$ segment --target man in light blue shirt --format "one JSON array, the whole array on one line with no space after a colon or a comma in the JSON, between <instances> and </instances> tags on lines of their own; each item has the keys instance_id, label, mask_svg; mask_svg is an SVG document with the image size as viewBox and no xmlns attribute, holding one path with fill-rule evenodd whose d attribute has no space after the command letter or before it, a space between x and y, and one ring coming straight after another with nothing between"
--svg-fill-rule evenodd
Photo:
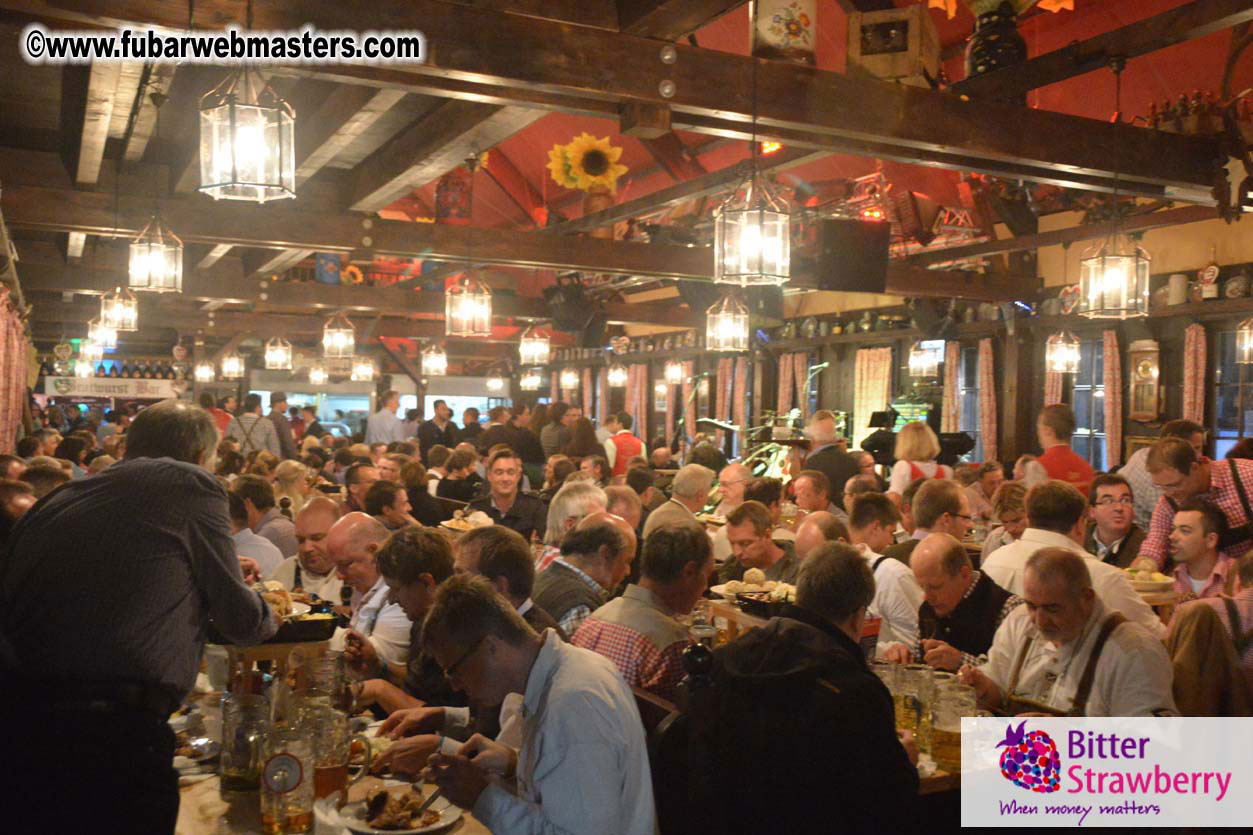
<instances>
[{"instance_id":1,"label":"man in light blue shirt","mask_svg":"<svg viewBox=\"0 0 1253 835\"><path fill-rule=\"evenodd\" d=\"M424 774L437 783L450 801L468 810L491 831L517 833L585 833L589 835L654 835L657 826L645 739L634 697L609 659L563 642L552 629L538 636L485 578L456 575L440 585L423 629L423 646L436 659L454 687L462 688L478 704L501 704L509 693L523 694L521 744L517 750L476 734L455 754L434 754ZM516 776L516 790L503 781Z\"/></svg>"},{"instance_id":2,"label":"man in light blue shirt","mask_svg":"<svg viewBox=\"0 0 1253 835\"><path fill-rule=\"evenodd\" d=\"M380 397L380 409L368 418L365 439L366 444L371 445L378 443L388 443L405 440L404 427L404 422L396 416L399 405L399 393L393 390L389 390Z\"/></svg>"}]
</instances>

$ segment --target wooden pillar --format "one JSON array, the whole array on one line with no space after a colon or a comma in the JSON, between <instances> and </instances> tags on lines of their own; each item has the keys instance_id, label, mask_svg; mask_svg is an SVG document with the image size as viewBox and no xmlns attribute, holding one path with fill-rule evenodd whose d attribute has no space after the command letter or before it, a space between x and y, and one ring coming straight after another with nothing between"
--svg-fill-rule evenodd
<instances>
[{"instance_id":1,"label":"wooden pillar","mask_svg":"<svg viewBox=\"0 0 1253 835\"><path fill-rule=\"evenodd\" d=\"M1004 348L1002 352L1001 385L998 404L1000 441L998 445L1002 462L1010 463L1035 447L1034 433L1035 419L1032 403L1038 399L1034 388L1043 388L1043 367L1035 368L1036 345L1028 328L1016 328L1012 334L1004 330Z\"/></svg>"}]
</instances>

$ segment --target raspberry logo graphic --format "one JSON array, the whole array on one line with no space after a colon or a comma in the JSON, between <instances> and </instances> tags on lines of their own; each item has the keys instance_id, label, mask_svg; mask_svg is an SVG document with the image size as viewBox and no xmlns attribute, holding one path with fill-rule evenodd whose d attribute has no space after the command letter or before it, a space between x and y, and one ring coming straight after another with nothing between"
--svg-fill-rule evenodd
<instances>
[{"instance_id":1,"label":"raspberry logo graphic","mask_svg":"<svg viewBox=\"0 0 1253 835\"><path fill-rule=\"evenodd\" d=\"M1024 732L1025 720L1017 727L1007 726L1005 739L996 745L1007 749L1001 753L1000 766L1002 775L1016 785L1033 792L1051 793L1059 790L1060 761L1057 746L1048 734L1042 731Z\"/></svg>"}]
</instances>

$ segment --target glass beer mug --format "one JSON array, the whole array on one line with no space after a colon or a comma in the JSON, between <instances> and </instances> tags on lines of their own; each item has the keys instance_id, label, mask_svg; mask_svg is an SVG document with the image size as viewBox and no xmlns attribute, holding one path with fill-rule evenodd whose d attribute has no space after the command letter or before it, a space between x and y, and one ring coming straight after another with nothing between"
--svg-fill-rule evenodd
<instances>
[{"instance_id":1,"label":"glass beer mug","mask_svg":"<svg viewBox=\"0 0 1253 835\"><path fill-rule=\"evenodd\" d=\"M367 738L359 734L352 734L348 715L342 711L326 707L307 710L302 717L303 726L310 734L314 742L314 797L320 799L340 792L339 806L345 802L348 786L357 782L369 773L371 762L371 748ZM355 773L350 773L350 760L354 743L364 751L364 760Z\"/></svg>"},{"instance_id":2,"label":"glass beer mug","mask_svg":"<svg viewBox=\"0 0 1253 835\"><path fill-rule=\"evenodd\" d=\"M315 744L311 735L306 727L282 725L273 727L263 742L260 773L260 806L263 834L270 835L307 832L313 827L313 820Z\"/></svg>"},{"instance_id":3,"label":"glass beer mug","mask_svg":"<svg viewBox=\"0 0 1253 835\"><path fill-rule=\"evenodd\" d=\"M269 704L265 697L257 695L237 695L229 693L222 698L222 729L220 771L220 789L224 797L234 792L256 792L259 786L260 755L262 742L270 730L269 713Z\"/></svg>"}]
</instances>

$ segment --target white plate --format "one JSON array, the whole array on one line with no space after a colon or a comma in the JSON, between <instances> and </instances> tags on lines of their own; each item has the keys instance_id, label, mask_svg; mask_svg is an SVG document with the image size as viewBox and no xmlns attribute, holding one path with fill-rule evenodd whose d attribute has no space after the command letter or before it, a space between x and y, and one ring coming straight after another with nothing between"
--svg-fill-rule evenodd
<instances>
[{"instance_id":1,"label":"white plate","mask_svg":"<svg viewBox=\"0 0 1253 835\"><path fill-rule=\"evenodd\" d=\"M1131 584L1134 590L1138 592L1161 592L1171 590L1174 586L1174 580L1157 581L1145 580L1130 580Z\"/></svg>"},{"instance_id":2,"label":"white plate","mask_svg":"<svg viewBox=\"0 0 1253 835\"><path fill-rule=\"evenodd\" d=\"M738 593L766 593L767 589L763 586L759 585L748 585L740 592L730 592L726 591L727 584L719 584L711 587L711 591L716 594L724 597L734 599Z\"/></svg>"},{"instance_id":3,"label":"white plate","mask_svg":"<svg viewBox=\"0 0 1253 835\"><path fill-rule=\"evenodd\" d=\"M376 829L368 825L365 820L365 811L366 805L364 801L346 805L338 811L340 824L347 827L351 832L363 835L414 835L439 831L455 824L462 816L462 810L452 804L442 796L435 800L430 809L440 813L440 820L428 826L408 829ZM435 791L428 786L427 791Z\"/></svg>"}]
</instances>

